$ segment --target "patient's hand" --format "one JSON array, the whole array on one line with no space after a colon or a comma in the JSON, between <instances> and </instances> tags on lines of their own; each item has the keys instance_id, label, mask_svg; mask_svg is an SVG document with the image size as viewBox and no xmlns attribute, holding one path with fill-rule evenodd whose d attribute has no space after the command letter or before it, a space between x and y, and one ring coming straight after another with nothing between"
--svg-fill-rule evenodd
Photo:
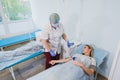
<instances>
[{"instance_id":1,"label":"patient's hand","mask_svg":"<svg viewBox=\"0 0 120 80\"><path fill-rule=\"evenodd\" d=\"M83 67L83 64L77 61L73 61L73 64L77 66Z\"/></svg>"},{"instance_id":2,"label":"patient's hand","mask_svg":"<svg viewBox=\"0 0 120 80\"><path fill-rule=\"evenodd\" d=\"M52 65L56 64L55 60L51 60L49 63Z\"/></svg>"},{"instance_id":3,"label":"patient's hand","mask_svg":"<svg viewBox=\"0 0 120 80\"><path fill-rule=\"evenodd\" d=\"M73 59L71 58L67 58L67 59L56 60L52 60L49 62L52 66L53 65L57 63L62 63L67 62Z\"/></svg>"}]
</instances>

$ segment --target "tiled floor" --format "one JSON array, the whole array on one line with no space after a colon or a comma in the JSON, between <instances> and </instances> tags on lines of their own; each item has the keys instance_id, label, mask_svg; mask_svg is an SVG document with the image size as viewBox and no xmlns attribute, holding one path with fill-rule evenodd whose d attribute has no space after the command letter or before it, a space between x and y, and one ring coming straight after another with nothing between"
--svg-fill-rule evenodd
<instances>
[{"instance_id":1,"label":"tiled floor","mask_svg":"<svg viewBox=\"0 0 120 80\"><path fill-rule=\"evenodd\" d=\"M30 77L44 70L44 66L42 65L45 65L44 61L45 63L45 59L42 55L41 59L39 56L36 60L36 58L30 60L17 65L14 67L14 72L17 79L18 80L25 80ZM0 80L13 80L10 73L8 69L1 71L0 72Z\"/></svg>"}]
</instances>

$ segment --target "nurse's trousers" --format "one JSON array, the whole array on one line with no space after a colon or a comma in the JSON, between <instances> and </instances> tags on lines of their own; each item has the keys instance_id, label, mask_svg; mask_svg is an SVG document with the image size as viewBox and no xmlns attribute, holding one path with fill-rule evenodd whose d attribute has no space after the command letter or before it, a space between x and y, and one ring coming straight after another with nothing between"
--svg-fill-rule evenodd
<instances>
[{"instance_id":1,"label":"nurse's trousers","mask_svg":"<svg viewBox=\"0 0 120 80\"><path fill-rule=\"evenodd\" d=\"M52 66L49 62L52 60L59 60L60 58L60 54L55 55L57 56L52 57L50 54L50 52L44 52L46 60L45 70L46 69L47 69L51 67Z\"/></svg>"}]
</instances>

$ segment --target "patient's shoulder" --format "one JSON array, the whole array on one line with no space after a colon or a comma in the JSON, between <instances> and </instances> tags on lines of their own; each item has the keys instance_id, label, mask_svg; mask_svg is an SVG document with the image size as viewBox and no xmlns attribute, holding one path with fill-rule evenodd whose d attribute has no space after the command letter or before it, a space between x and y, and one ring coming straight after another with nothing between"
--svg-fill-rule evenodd
<instances>
[{"instance_id":1,"label":"patient's shoulder","mask_svg":"<svg viewBox=\"0 0 120 80\"><path fill-rule=\"evenodd\" d=\"M92 65L96 66L96 60L95 59L91 57L90 60L91 58L91 65Z\"/></svg>"}]
</instances>

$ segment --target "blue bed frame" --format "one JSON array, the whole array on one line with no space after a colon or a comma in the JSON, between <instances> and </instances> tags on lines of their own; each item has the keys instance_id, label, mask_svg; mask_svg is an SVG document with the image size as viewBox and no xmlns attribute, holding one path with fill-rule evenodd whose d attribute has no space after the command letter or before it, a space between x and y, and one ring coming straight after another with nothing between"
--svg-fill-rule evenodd
<instances>
[{"instance_id":1,"label":"blue bed frame","mask_svg":"<svg viewBox=\"0 0 120 80\"><path fill-rule=\"evenodd\" d=\"M0 48L1 48L12 45L16 44L27 41L34 39L35 39L35 32L41 31L42 30L37 30L30 33L24 34L18 36L7 38L0 40Z\"/></svg>"},{"instance_id":2,"label":"blue bed frame","mask_svg":"<svg viewBox=\"0 0 120 80\"><path fill-rule=\"evenodd\" d=\"M28 41L32 40L36 38L35 36L35 32L42 31L40 30L36 30L36 31L29 33L17 36L4 39L0 40L0 47L2 51L3 49L3 47L9 46L20 43L27 41ZM41 52L37 52L30 55L23 57L25 58L20 58L19 60L14 63L10 64L8 64L4 67L0 69L0 71L4 70L5 69L9 69L10 72L13 78L13 80L16 80L14 72L13 67L14 66L18 64L33 58L38 56L44 53L42 52L44 51L39 51ZM1 64L1 63L0 62L0 64Z\"/></svg>"}]
</instances>

